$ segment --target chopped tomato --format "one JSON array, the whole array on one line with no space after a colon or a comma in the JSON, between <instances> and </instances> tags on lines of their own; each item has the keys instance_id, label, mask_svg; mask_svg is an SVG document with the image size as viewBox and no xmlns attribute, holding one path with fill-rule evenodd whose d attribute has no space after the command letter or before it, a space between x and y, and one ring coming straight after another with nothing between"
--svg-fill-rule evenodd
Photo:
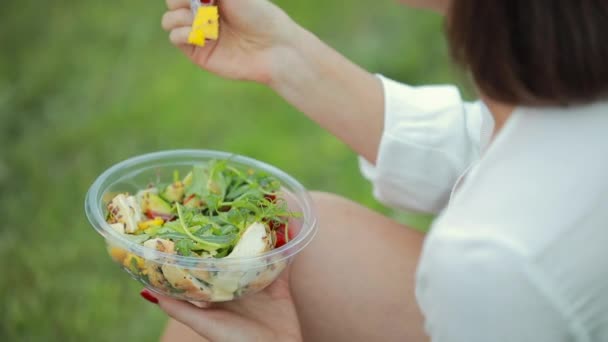
<instances>
[{"instance_id":1,"label":"chopped tomato","mask_svg":"<svg viewBox=\"0 0 608 342\"><path fill-rule=\"evenodd\" d=\"M277 196L273 194L266 194L265 193L264 198L271 202L274 202L276 200Z\"/></svg>"},{"instance_id":2,"label":"chopped tomato","mask_svg":"<svg viewBox=\"0 0 608 342\"><path fill-rule=\"evenodd\" d=\"M285 230L286 226L285 223L281 223L274 221L273 220L271 228L274 225L273 229L275 229L276 235L276 239L275 248L281 247L287 243L285 236ZM294 230L293 229L289 229L288 233L289 241L290 241L294 238L295 234Z\"/></svg>"},{"instance_id":3,"label":"chopped tomato","mask_svg":"<svg viewBox=\"0 0 608 342\"><path fill-rule=\"evenodd\" d=\"M146 216L151 219L160 218L167 222L167 221L171 221L175 219L175 215L160 214L150 210L149 210L145 212L144 211L145 216Z\"/></svg>"}]
</instances>

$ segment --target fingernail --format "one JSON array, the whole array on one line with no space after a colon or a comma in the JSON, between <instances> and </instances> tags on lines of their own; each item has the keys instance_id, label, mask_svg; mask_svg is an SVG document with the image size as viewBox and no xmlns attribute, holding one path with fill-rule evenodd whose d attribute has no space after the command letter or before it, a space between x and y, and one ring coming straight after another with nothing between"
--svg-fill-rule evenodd
<instances>
[{"instance_id":1,"label":"fingernail","mask_svg":"<svg viewBox=\"0 0 608 342\"><path fill-rule=\"evenodd\" d=\"M201 0L199 1L203 4L208 4L212 3L212 0Z\"/></svg>"},{"instance_id":2,"label":"fingernail","mask_svg":"<svg viewBox=\"0 0 608 342\"><path fill-rule=\"evenodd\" d=\"M142 297L148 301L155 304L158 304L158 299L151 294L147 289L145 289L140 292L141 297Z\"/></svg>"}]
</instances>

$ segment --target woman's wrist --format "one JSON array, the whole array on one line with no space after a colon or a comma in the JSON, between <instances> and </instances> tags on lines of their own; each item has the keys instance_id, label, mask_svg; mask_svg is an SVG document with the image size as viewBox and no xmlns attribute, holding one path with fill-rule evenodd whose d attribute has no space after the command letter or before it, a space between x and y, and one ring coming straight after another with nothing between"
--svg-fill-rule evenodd
<instances>
[{"instance_id":1,"label":"woman's wrist","mask_svg":"<svg viewBox=\"0 0 608 342\"><path fill-rule=\"evenodd\" d=\"M272 55L269 69L269 77L266 85L281 95L287 89L294 87L298 83L304 82L316 72L305 55L317 49L318 39L305 29L293 21L286 31L284 42L275 48Z\"/></svg>"}]
</instances>

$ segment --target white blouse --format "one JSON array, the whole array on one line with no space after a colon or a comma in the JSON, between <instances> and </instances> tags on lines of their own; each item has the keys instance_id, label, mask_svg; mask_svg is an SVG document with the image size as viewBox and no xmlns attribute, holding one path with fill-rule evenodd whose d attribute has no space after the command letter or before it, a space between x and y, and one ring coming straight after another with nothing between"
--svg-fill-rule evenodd
<instances>
[{"instance_id":1,"label":"white blouse","mask_svg":"<svg viewBox=\"0 0 608 342\"><path fill-rule=\"evenodd\" d=\"M419 211L440 213L426 239L417 275L417 300L426 319L426 330L434 342L514 342L608 341L608 101L585 106L562 108L517 108L490 145L494 121L483 103L465 103L454 86L411 87L381 77L385 93L385 126L376 166L360 158L362 173L373 183L375 196L387 205Z\"/></svg>"}]
</instances>

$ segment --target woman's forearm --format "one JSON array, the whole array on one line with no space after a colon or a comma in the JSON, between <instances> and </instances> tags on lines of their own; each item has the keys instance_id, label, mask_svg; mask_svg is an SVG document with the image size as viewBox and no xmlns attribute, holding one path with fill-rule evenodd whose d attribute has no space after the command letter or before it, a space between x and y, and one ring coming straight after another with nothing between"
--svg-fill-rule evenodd
<instances>
[{"instance_id":1,"label":"woman's forearm","mask_svg":"<svg viewBox=\"0 0 608 342\"><path fill-rule=\"evenodd\" d=\"M352 149L372 163L376 161L377 152L383 129L384 96L381 82L378 78L351 62L321 41L311 33L300 28L292 41L297 45L285 49L275 64L276 66L270 85L273 89L290 103L324 128L349 145Z\"/></svg>"}]
</instances>

